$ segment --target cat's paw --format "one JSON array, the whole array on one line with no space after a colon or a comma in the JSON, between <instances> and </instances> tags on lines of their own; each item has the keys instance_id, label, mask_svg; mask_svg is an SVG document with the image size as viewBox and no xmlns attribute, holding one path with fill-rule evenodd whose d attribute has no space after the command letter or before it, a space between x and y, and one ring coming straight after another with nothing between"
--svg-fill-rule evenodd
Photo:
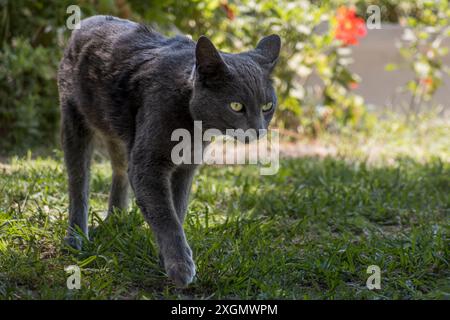
<instances>
[{"instance_id":1,"label":"cat's paw","mask_svg":"<svg viewBox=\"0 0 450 320\"><path fill-rule=\"evenodd\" d=\"M76 249L77 250L82 250L83 242L84 240L88 240L87 236L82 235L75 231L70 228L69 228L64 239L64 243L72 248Z\"/></svg>"},{"instance_id":2,"label":"cat's paw","mask_svg":"<svg viewBox=\"0 0 450 320\"><path fill-rule=\"evenodd\" d=\"M160 263L162 262L167 275L170 280L174 282L177 287L185 287L192 282L196 273L195 266L192 256L192 252L185 238L184 233L179 234L173 233L166 237L158 237L160 248Z\"/></svg>"},{"instance_id":3,"label":"cat's paw","mask_svg":"<svg viewBox=\"0 0 450 320\"><path fill-rule=\"evenodd\" d=\"M195 265L192 259L190 257L184 261L179 261L171 263L166 266L166 271L169 279L173 281L177 287L184 288L192 282L195 275Z\"/></svg>"},{"instance_id":4,"label":"cat's paw","mask_svg":"<svg viewBox=\"0 0 450 320\"><path fill-rule=\"evenodd\" d=\"M64 243L69 246L77 250L81 250L82 248L82 238L79 236L72 234L68 234L64 239Z\"/></svg>"},{"instance_id":5,"label":"cat's paw","mask_svg":"<svg viewBox=\"0 0 450 320\"><path fill-rule=\"evenodd\" d=\"M186 243L183 249L179 250L175 250L179 254L172 255L170 254L164 257L164 254L160 254L160 260L164 265L167 274L170 280L174 282L177 287L183 288L190 284L193 280L196 272L195 264L192 257L192 251ZM173 251L170 253L174 253Z\"/></svg>"}]
</instances>

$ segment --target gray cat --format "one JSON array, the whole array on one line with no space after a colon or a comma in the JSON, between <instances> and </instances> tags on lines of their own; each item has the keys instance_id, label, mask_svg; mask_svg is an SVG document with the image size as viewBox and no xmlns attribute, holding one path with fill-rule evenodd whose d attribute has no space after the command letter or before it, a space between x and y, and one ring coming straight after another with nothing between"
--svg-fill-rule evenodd
<instances>
[{"instance_id":1,"label":"gray cat","mask_svg":"<svg viewBox=\"0 0 450 320\"><path fill-rule=\"evenodd\" d=\"M88 236L88 208L89 174L94 136L101 138L106 145L111 159L113 172L108 214L112 214L115 208L127 209L129 182L133 190L139 207L156 236L162 262L169 278L178 286L185 286L193 280L195 269L191 250L187 242L182 226L185 216L192 181L197 165L193 164L175 164L171 159L171 150L176 142L170 140L174 129L183 128L192 133L194 129L194 121L202 121L203 131L214 127L224 133L226 129L266 129L276 108L276 96L270 80L270 74L276 63L280 49L280 39L276 34L263 38L254 50L237 54L218 52L209 39L203 36L196 42L182 36L167 38L141 24L113 17L95 16L81 21L81 28L73 32L59 67L58 80L62 118L62 139L69 184L69 228L66 240L72 247L81 248L81 241L74 229L78 228Z\"/></svg>"}]
</instances>

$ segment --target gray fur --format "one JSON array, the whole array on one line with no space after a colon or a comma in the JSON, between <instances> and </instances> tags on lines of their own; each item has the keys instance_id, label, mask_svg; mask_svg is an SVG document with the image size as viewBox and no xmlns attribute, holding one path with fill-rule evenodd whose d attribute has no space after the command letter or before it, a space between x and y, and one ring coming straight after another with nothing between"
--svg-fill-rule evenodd
<instances>
[{"instance_id":1,"label":"gray fur","mask_svg":"<svg viewBox=\"0 0 450 320\"><path fill-rule=\"evenodd\" d=\"M66 240L74 247L81 248L81 243L73 230L79 228L87 235L89 172L94 136L100 136L107 146L113 167L113 178L109 202L109 215L116 209L127 209L128 181L135 194L137 203L156 237L165 269L170 279L180 286L185 286L193 280L195 269L191 250L187 242L182 226L187 208L191 184L197 165L175 165L171 160L171 151L176 142L171 141L171 134L175 129L184 128L193 134L195 120L203 121L203 129L216 128L223 132L227 129L266 129L276 108L263 114L260 105L270 102L276 103L276 96L270 80L270 73L274 66L280 50L280 38L274 35L264 38L253 51L236 54L220 53L206 37L201 37L197 43L183 36L167 38L137 23L112 17L96 16L81 21L81 29L74 31L65 51L58 73L58 80L62 118L62 141L69 180L69 229ZM238 113L229 108L229 102L239 102L245 105L245 111Z\"/></svg>"}]
</instances>

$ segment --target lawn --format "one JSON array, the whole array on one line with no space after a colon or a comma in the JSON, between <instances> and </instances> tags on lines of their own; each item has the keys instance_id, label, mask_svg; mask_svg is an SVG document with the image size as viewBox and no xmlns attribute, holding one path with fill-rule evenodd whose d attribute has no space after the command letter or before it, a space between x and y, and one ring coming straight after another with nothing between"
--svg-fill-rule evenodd
<instances>
[{"instance_id":1,"label":"lawn","mask_svg":"<svg viewBox=\"0 0 450 320\"><path fill-rule=\"evenodd\" d=\"M110 177L109 165L104 161L96 162L92 171L91 200L92 240L79 252L66 248L62 242L67 224L66 178L59 151L51 156L39 157L8 158L0 167L0 299L165 299L169 298L310 299L400 299L450 298L449 246L448 239L450 204L450 163L438 157L429 156L426 160L413 156L397 156L387 161L374 162L360 156L351 157L343 154L322 158L312 157L282 160L278 175L260 177L258 168L253 166L203 167L196 178L185 227L197 266L197 278L187 289L177 289L168 281L158 263L155 241L134 202L128 212L117 212L113 219L103 223L102 217L106 208ZM63 269L70 265L78 265L82 270L81 290L69 290L66 286L67 273ZM366 288L367 268L377 264L381 270L381 289L371 291ZM431 141L424 141L422 145L429 146Z\"/></svg>"}]
</instances>

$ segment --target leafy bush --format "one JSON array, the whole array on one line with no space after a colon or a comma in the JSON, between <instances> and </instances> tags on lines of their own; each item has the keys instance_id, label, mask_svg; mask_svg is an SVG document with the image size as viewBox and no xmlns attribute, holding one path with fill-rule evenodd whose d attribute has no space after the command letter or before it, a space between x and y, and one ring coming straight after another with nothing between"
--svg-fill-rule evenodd
<instances>
[{"instance_id":1,"label":"leafy bush","mask_svg":"<svg viewBox=\"0 0 450 320\"><path fill-rule=\"evenodd\" d=\"M65 41L70 34L64 24L67 17L66 8L74 3L80 6L84 18L96 14L109 14L152 24L167 34L184 33L190 35L195 39L206 33L223 51L237 51L252 48L262 36L272 33L279 33L283 40L282 52L275 77L275 82L280 98L280 106L276 119L276 126L315 136L325 130L338 129L344 127L363 128L368 124L363 99L352 92L359 80L358 76L349 72L348 65L351 60L351 45L355 44L352 34L363 35L363 25L357 15L365 18L367 5L380 4L383 21L399 21L405 14L416 19L415 26L413 20L407 20L422 40L423 27L445 24L448 20L436 20L428 13L441 10L447 1L432 1L422 0L417 2L385 0L364 1L360 0L347 1L335 0L320 1L252 0L234 1L230 0L180 1L171 0L157 1L123 0L0 0L0 39L1 43L0 90L0 154L13 147L17 150L44 145L52 147L56 142L58 121L58 103L55 74ZM433 59L427 58L426 62L431 68L430 74L433 78L433 89L428 92L431 96L439 82L440 58L444 52L440 47ZM411 54L409 62L413 66L424 59L425 55ZM352 26L346 31L347 21ZM319 85L305 86L312 82ZM444 12L448 15L448 3ZM343 4L347 9L339 9ZM349 9L353 4L356 10Z\"/></svg>"},{"instance_id":2,"label":"leafy bush","mask_svg":"<svg viewBox=\"0 0 450 320\"><path fill-rule=\"evenodd\" d=\"M55 141L55 135L58 122L58 99L56 93L56 77L57 59L53 58L58 55L58 49L41 47L33 48L28 41L21 38L16 38L11 45L4 45L0 55L1 64L0 69L0 81L1 85L0 96L0 147L15 151L24 145L31 146L37 146L41 144L52 145Z\"/></svg>"},{"instance_id":3,"label":"leafy bush","mask_svg":"<svg viewBox=\"0 0 450 320\"><path fill-rule=\"evenodd\" d=\"M409 114L414 115L423 110L423 106L432 99L433 95L442 84L442 78L444 73L450 74L450 67L443 64L443 57L447 55L449 51L448 47L442 46L445 39L450 37L450 4L446 1L439 1L435 2L423 0L419 0L415 4L420 10L415 15L400 19L400 24L405 27L403 36L400 43L400 53L403 58L403 62L400 66L393 64L387 66L387 70L394 70L400 67L412 70L415 77L405 84L404 91L409 91L412 96L410 103L404 106L407 110Z\"/></svg>"},{"instance_id":4,"label":"leafy bush","mask_svg":"<svg viewBox=\"0 0 450 320\"><path fill-rule=\"evenodd\" d=\"M57 141L58 113L58 99L56 81L56 73L58 62L61 56L61 46L63 42L62 26L65 19L65 11L69 1L0 0L1 7L0 38L1 42L0 61L0 112L0 153L24 151L25 148L44 147L53 147Z\"/></svg>"}]
</instances>

